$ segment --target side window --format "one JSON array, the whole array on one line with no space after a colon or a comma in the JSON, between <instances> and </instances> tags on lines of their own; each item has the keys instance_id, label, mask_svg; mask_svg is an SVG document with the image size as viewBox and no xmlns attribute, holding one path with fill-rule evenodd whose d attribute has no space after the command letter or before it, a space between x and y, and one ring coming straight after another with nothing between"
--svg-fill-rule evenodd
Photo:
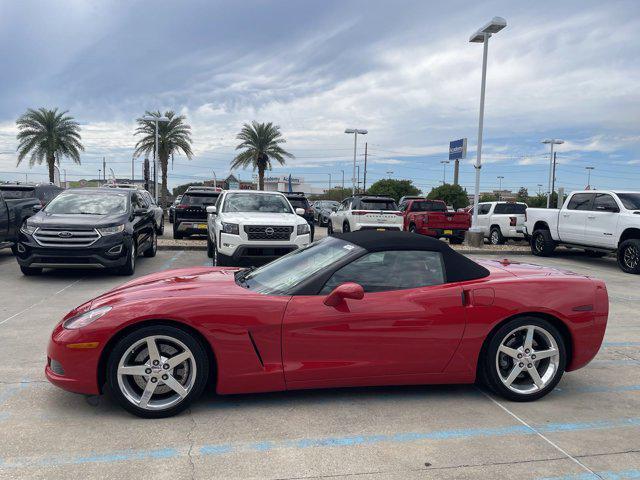
<instances>
[{"instance_id":1,"label":"side window","mask_svg":"<svg viewBox=\"0 0 640 480\"><path fill-rule=\"evenodd\" d=\"M615 211L619 211L619 208L616 202L612 196L608 194L596 194L593 205L593 210L607 211L610 212Z\"/></svg>"},{"instance_id":2,"label":"side window","mask_svg":"<svg viewBox=\"0 0 640 480\"><path fill-rule=\"evenodd\" d=\"M478 215L484 215L488 214L491 208L491 204L479 204L478 211Z\"/></svg>"},{"instance_id":3,"label":"side window","mask_svg":"<svg viewBox=\"0 0 640 480\"><path fill-rule=\"evenodd\" d=\"M147 207L144 202L140 195L138 193L134 193L131 198L132 206L133 209L146 208L148 208Z\"/></svg>"},{"instance_id":4,"label":"side window","mask_svg":"<svg viewBox=\"0 0 640 480\"><path fill-rule=\"evenodd\" d=\"M328 294L337 286L346 282L354 282L360 284L366 292L372 293L393 290L409 289L437 285L445 283L444 267L442 257L439 252L425 251L387 251L369 253L336 271L324 286L320 293L324 295Z\"/></svg>"},{"instance_id":5,"label":"side window","mask_svg":"<svg viewBox=\"0 0 640 480\"><path fill-rule=\"evenodd\" d=\"M572 210L590 210L594 194L584 193L574 194L566 208Z\"/></svg>"},{"instance_id":6,"label":"side window","mask_svg":"<svg viewBox=\"0 0 640 480\"><path fill-rule=\"evenodd\" d=\"M219 195L217 199L215 204L216 208L217 213L221 212L221 208L222 204L223 195Z\"/></svg>"}]
</instances>

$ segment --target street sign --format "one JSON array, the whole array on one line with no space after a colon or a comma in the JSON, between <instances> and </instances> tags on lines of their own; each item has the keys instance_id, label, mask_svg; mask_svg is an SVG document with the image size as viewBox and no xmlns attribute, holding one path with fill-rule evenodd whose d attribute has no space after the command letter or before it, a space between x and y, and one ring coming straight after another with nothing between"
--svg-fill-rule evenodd
<instances>
[{"instance_id":1,"label":"street sign","mask_svg":"<svg viewBox=\"0 0 640 480\"><path fill-rule=\"evenodd\" d=\"M467 146L467 138L456 140L450 142L449 151L449 160L458 160L466 158Z\"/></svg>"}]
</instances>

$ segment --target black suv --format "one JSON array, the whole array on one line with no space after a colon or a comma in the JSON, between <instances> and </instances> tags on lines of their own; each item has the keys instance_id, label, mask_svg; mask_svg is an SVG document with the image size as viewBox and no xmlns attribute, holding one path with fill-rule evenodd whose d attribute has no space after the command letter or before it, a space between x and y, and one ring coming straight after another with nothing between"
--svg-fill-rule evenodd
<instances>
[{"instance_id":1,"label":"black suv","mask_svg":"<svg viewBox=\"0 0 640 480\"><path fill-rule=\"evenodd\" d=\"M16 250L16 258L24 275L39 275L44 268L109 268L125 275L133 275L137 256L141 253L148 257L156 256L157 240L153 211L139 192L135 190L95 188L67 190L56 197L37 213L25 221L20 230Z\"/></svg>"},{"instance_id":2,"label":"black suv","mask_svg":"<svg viewBox=\"0 0 640 480\"><path fill-rule=\"evenodd\" d=\"M310 230L310 241L313 241L314 237L315 229L314 212L304 192L279 192L284 194L291 204L295 211L296 208L301 208L305 210L305 214L301 216L308 222Z\"/></svg>"},{"instance_id":3,"label":"black suv","mask_svg":"<svg viewBox=\"0 0 640 480\"><path fill-rule=\"evenodd\" d=\"M183 195L179 203L175 207L173 227L173 239L180 239L185 236L196 235L207 235L207 216L206 207L215 204L222 190L204 187L199 188L195 187L190 187Z\"/></svg>"}]
</instances>

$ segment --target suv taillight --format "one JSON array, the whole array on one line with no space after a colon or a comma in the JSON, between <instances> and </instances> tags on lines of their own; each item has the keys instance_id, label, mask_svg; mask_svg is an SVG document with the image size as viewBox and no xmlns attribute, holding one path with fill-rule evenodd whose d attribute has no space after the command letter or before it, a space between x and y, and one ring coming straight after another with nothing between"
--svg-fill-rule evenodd
<instances>
[{"instance_id":1,"label":"suv taillight","mask_svg":"<svg viewBox=\"0 0 640 480\"><path fill-rule=\"evenodd\" d=\"M355 210L351 212L353 216L354 215L365 215L369 212L363 211L361 211Z\"/></svg>"},{"instance_id":2,"label":"suv taillight","mask_svg":"<svg viewBox=\"0 0 640 480\"><path fill-rule=\"evenodd\" d=\"M517 222L517 218L515 217L510 217L510 226L516 226Z\"/></svg>"}]
</instances>

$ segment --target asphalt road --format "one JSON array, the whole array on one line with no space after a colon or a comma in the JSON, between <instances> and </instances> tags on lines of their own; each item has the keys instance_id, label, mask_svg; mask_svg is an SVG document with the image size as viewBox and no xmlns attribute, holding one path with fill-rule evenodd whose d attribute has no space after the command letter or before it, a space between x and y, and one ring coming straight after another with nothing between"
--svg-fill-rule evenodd
<instances>
[{"instance_id":1,"label":"asphalt road","mask_svg":"<svg viewBox=\"0 0 640 480\"><path fill-rule=\"evenodd\" d=\"M29 478L247 479L251 478L282 479L330 478L347 479L550 478L566 480L640 478L640 303L639 278L619 272L613 259L593 259L575 254L547 259L519 256L514 260L552 265L600 277L607 282L611 301L611 314L604 347L589 367L566 375L555 392L538 402L521 404L498 400L473 386L431 386L343 389L219 397L209 394L180 416L162 420L144 420L131 416L106 397L90 398L68 393L48 384L43 375L46 343L53 325L71 308L129 279L97 272L47 272L41 277L23 277L8 250L0 250L0 479ZM155 259L140 258L135 276L177 267L209 264L204 251L160 251Z\"/></svg>"}]
</instances>

